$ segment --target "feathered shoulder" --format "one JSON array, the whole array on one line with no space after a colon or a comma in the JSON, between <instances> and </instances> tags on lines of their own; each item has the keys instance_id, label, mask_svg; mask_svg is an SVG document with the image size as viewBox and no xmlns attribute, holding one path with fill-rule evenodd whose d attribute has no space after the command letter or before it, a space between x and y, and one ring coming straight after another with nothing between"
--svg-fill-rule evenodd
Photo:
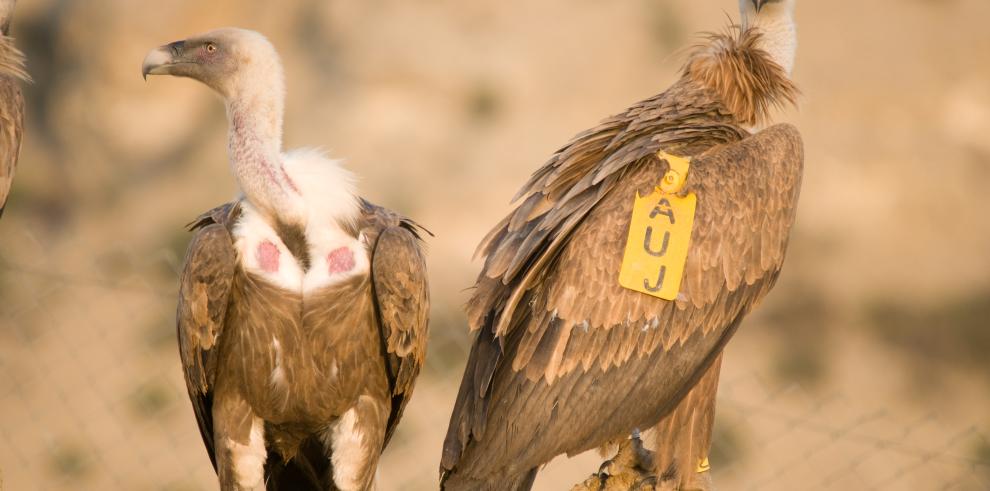
<instances>
[{"instance_id":1,"label":"feathered shoulder","mask_svg":"<svg viewBox=\"0 0 990 491\"><path fill-rule=\"evenodd\" d=\"M233 201L216 207L200 215L194 220L186 225L186 228L191 231L195 231L199 229L215 223L220 224L229 230L233 227L239 217L241 212L239 201Z\"/></svg>"},{"instance_id":2,"label":"feathered shoulder","mask_svg":"<svg viewBox=\"0 0 990 491\"><path fill-rule=\"evenodd\" d=\"M418 239L422 241L424 234L434 238L433 233L421 224L407 217L387 208L383 207L361 198L360 203L366 221L376 227L384 229L384 228L398 226L406 229Z\"/></svg>"}]
</instances>

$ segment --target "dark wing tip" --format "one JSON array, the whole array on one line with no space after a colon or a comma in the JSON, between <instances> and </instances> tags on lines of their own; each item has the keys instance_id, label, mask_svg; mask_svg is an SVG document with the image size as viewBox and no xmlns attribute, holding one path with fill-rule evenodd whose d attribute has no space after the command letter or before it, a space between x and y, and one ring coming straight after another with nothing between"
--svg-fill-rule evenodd
<instances>
[{"instance_id":1,"label":"dark wing tip","mask_svg":"<svg viewBox=\"0 0 990 491\"><path fill-rule=\"evenodd\" d=\"M432 238L437 237L434 233L421 224L411 219L403 217L401 219L401 223L403 227L411 232L418 240L423 240L419 232L424 232Z\"/></svg>"},{"instance_id":2,"label":"dark wing tip","mask_svg":"<svg viewBox=\"0 0 990 491\"><path fill-rule=\"evenodd\" d=\"M184 226L189 231L194 231L214 223L217 223L229 228L230 224L238 217L240 209L237 202L230 202L216 207L200 215L195 219Z\"/></svg>"}]
</instances>

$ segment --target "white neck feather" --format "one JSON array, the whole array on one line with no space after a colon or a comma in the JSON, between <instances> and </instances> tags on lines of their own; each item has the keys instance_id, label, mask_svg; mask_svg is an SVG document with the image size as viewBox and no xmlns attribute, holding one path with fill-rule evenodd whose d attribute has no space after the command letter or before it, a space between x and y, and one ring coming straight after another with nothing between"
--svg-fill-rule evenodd
<instances>
[{"instance_id":1,"label":"white neck feather","mask_svg":"<svg viewBox=\"0 0 990 491\"><path fill-rule=\"evenodd\" d=\"M793 6L789 1L782 5L766 5L760 13L743 11L742 28L756 27L764 33L760 47L768 53L775 62L785 69L789 76L792 72L794 67L797 45L797 30L793 12Z\"/></svg>"}]
</instances>

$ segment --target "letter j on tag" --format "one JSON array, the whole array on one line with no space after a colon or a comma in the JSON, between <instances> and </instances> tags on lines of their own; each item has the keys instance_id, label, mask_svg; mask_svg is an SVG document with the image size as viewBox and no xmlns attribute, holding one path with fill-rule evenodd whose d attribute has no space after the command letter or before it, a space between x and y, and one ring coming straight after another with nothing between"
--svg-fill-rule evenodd
<instances>
[{"instance_id":1,"label":"letter j on tag","mask_svg":"<svg viewBox=\"0 0 990 491\"><path fill-rule=\"evenodd\" d=\"M690 243L697 202L696 194L692 193L680 198L673 192L666 192L658 186L651 194L644 196L637 195L634 203L629 232L620 274L619 282L623 287L667 300L675 300L679 293ZM680 172L679 176L686 176L686 159L682 159ZM680 177L676 189L682 187L684 177ZM676 165L671 161L672 170Z\"/></svg>"}]
</instances>

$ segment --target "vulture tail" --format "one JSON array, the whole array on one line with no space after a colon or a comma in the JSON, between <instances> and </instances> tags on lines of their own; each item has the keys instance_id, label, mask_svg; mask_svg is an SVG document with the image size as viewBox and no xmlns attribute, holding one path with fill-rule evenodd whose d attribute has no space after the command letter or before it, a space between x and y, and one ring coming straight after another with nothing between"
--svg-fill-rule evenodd
<instances>
[{"instance_id":1,"label":"vulture tail","mask_svg":"<svg viewBox=\"0 0 990 491\"><path fill-rule=\"evenodd\" d=\"M287 462L283 461L281 455L273 450L269 451L265 473L266 491L314 491L333 490L337 489L332 480L332 469L329 456L325 454L323 447L313 439L309 438L302 443L299 453Z\"/></svg>"},{"instance_id":2,"label":"vulture tail","mask_svg":"<svg viewBox=\"0 0 990 491\"><path fill-rule=\"evenodd\" d=\"M668 485L675 489L710 489L710 476L708 458L712 443L712 429L714 425L715 402L722 356L720 356L711 364L698 382L678 405L675 410L664 418L655 428L655 468L658 473L659 481L657 489L666 489Z\"/></svg>"}]
</instances>

